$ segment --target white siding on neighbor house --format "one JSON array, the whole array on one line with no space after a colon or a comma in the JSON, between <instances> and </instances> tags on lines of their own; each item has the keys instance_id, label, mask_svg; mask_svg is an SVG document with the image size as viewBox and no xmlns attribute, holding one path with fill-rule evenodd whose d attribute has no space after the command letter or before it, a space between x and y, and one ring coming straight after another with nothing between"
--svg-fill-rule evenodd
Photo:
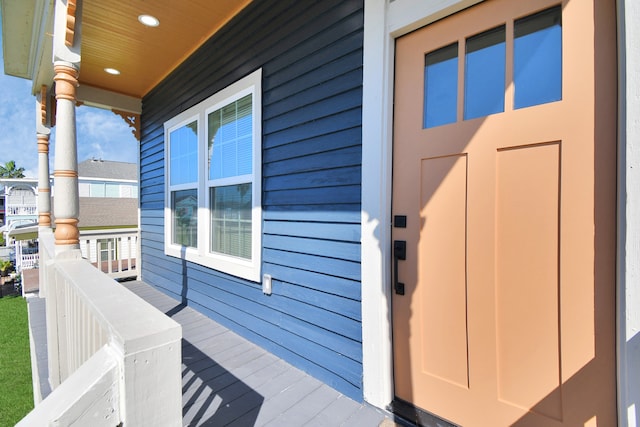
<instances>
[{"instance_id":1,"label":"white siding on neighbor house","mask_svg":"<svg viewBox=\"0 0 640 427\"><path fill-rule=\"evenodd\" d=\"M108 181L79 181L79 197L100 197L123 198L138 198L138 185L135 183L128 183Z\"/></svg>"},{"instance_id":2,"label":"white siding on neighbor house","mask_svg":"<svg viewBox=\"0 0 640 427\"><path fill-rule=\"evenodd\" d=\"M7 206L32 205L36 205L36 195L32 189L12 189L7 198Z\"/></svg>"}]
</instances>

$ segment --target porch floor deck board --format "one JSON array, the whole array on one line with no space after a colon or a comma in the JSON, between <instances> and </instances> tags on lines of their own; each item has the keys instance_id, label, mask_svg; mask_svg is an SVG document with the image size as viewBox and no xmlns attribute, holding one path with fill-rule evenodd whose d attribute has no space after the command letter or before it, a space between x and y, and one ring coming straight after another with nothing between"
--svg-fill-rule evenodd
<instances>
[{"instance_id":1,"label":"porch floor deck board","mask_svg":"<svg viewBox=\"0 0 640 427\"><path fill-rule=\"evenodd\" d=\"M379 426L387 417L383 412L366 404L361 404L352 400L318 380L236 334L209 318L141 281L129 281L121 284L180 323L183 328L183 423L187 426L343 426Z\"/></svg>"}]
</instances>

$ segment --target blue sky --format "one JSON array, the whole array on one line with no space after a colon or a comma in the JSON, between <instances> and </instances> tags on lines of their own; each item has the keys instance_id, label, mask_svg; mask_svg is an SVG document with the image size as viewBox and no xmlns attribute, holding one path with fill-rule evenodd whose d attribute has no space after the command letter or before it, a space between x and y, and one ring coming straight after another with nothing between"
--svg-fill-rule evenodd
<instances>
[{"instance_id":1,"label":"blue sky","mask_svg":"<svg viewBox=\"0 0 640 427\"><path fill-rule=\"evenodd\" d=\"M31 95L31 81L5 75L3 53L0 47L0 165L14 159L17 166L25 168L25 176L37 179L38 162L37 143L35 128L35 97ZM82 106L76 109L78 162L94 157L106 160L136 163L137 159L137 142L130 129L120 117L109 111L86 106ZM55 126L50 141L50 171L53 175L53 159L55 155ZM0 22L0 45L2 35Z\"/></svg>"}]
</instances>

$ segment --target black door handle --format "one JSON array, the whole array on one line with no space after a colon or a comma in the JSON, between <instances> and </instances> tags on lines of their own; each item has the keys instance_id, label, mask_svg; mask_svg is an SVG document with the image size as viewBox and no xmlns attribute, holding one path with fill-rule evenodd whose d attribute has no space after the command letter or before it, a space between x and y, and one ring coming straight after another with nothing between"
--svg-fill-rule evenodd
<instances>
[{"instance_id":1,"label":"black door handle","mask_svg":"<svg viewBox=\"0 0 640 427\"><path fill-rule=\"evenodd\" d=\"M398 271L398 260L406 260L406 241L399 240L395 240L393 248L394 268L394 289L396 294L401 295L405 295L404 287L404 283L399 282Z\"/></svg>"}]
</instances>

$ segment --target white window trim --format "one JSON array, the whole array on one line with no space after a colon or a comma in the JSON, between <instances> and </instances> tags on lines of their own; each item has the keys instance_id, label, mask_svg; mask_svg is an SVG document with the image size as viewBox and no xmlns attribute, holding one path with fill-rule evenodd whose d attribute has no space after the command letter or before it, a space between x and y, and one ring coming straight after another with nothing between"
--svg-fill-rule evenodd
<instances>
[{"instance_id":1,"label":"white window trim","mask_svg":"<svg viewBox=\"0 0 640 427\"><path fill-rule=\"evenodd\" d=\"M262 104L261 93L262 70L259 69L164 123L165 143L165 208L164 212L165 224L165 254L190 261L228 274L256 282L261 282L262 228L262 175L261 109ZM212 182L208 179L207 158L208 154L207 135L207 114L242 97L252 93L253 125L252 170L251 178L252 188L252 260L211 252L209 240L210 230L209 189ZM198 120L198 181L195 186L198 190L198 210L197 217L198 225L197 248L187 248L171 243L172 226L171 215L171 192L181 189L194 188L192 184L170 186L169 132L195 120ZM236 181L247 182L247 175L227 179L230 184ZM217 187L223 180L216 180Z\"/></svg>"}]
</instances>

